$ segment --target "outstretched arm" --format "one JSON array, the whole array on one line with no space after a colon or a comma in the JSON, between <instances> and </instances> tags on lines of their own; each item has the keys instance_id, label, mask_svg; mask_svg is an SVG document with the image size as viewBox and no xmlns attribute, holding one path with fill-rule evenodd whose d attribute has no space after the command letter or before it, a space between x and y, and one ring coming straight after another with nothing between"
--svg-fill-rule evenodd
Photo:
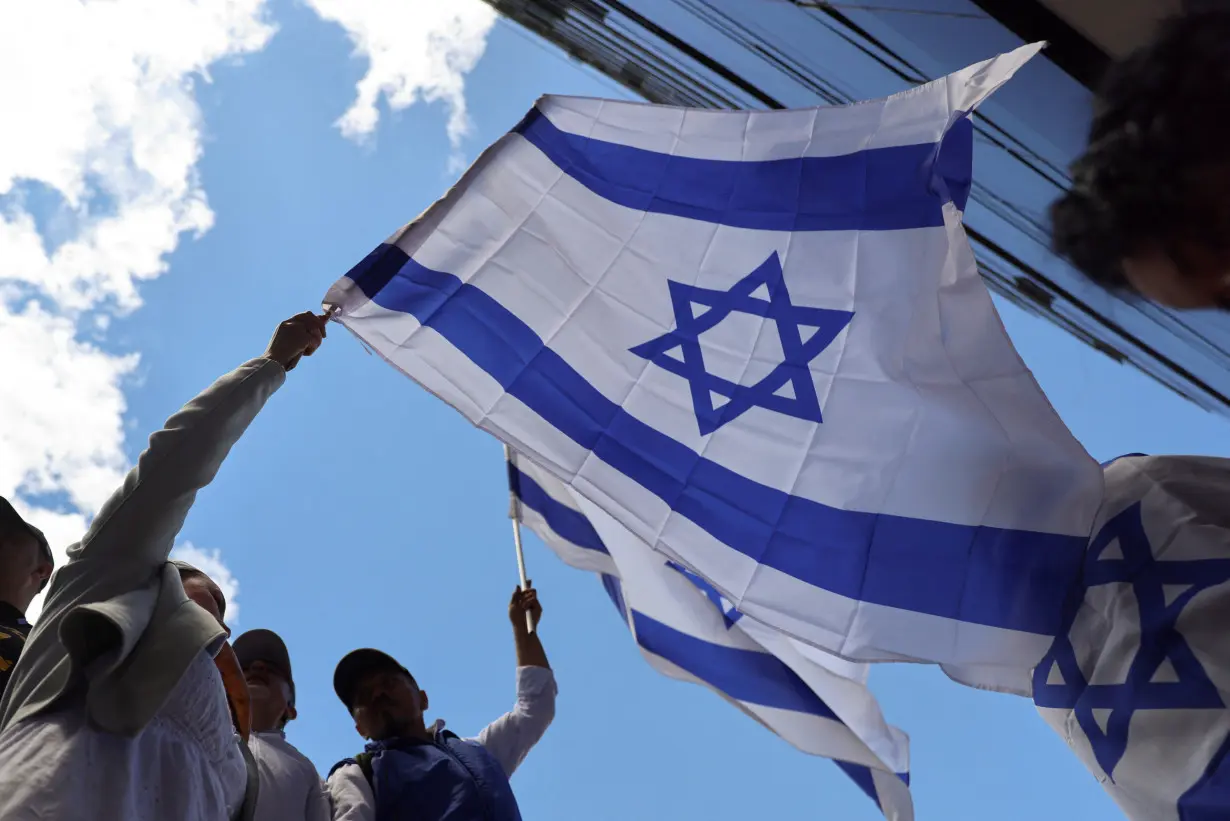
<instances>
[{"instance_id":1,"label":"outstretched arm","mask_svg":"<svg viewBox=\"0 0 1230 821\"><path fill-rule=\"evenodd\" d=\"M69 561L52 579L42 621L64 607L111 598L147 584L165 563L198 491L212 481L232 447L301 357L315 352L324 336L324 319L306 312L280 324L265 354L222 377L168 420L162 429L151 436L149 445L121 486L102 507L81 542L69 549Z\"/></svg>"},{"instance_id":2,"label":"outstretched arm","mask_svg":"<svg viewBox=\"0 0 1230 821\"><path fill-rule=\"evenodd\" d=\"M518 667L536 667L550 669L550 665L536 629L531 634L528 628L526 615L528 614L536 628L542 613L542 608L531 582L527 581L526 590L516 589L509 606L509 616L513 627Z\"/></svg>"},{"instance_id":3,"label":"outstretched arm","mask_svg":"<svg viewBox=\"0 0 1230 821\"><path fill-rule=\"evenodd\" d=\"M41 617L29 635L20 664L15 667L0 703L0 730L31 709L46 709L44 682L72 657L74 665L88 665L108 652L116 662L133 649L121 644L124 637L140 636L146 625L126 623L129 613L149 612L170 551L199 490L211 482L231 449L301 356L313 354L324 335L324 319L307 313L281 323L264 355L225 375L169 419L162 430L152 435L149 446L122 485L101 508L81 542L68 549L69 561L53 575ZM131 594L146 597L151 605L147 610L106 604L110 600ZM71 630L65 622L71 612L81 614Z\"/></svg>"},{"instance_id":4,"label":"outstretched arm","mask_svg":"<svg viewBox=\"0 0 1230 821\"><path fill-rule=\"evenodd\" d=\"M556 684L536 627L542 612L536 592L528 582L525 590L515 590L509 606L509 617L513 627L517 658L517 702L513 709L486 727L477 739L500 764L509 778L536 743L541 739L555 715ZM531 634L527 628L526 618L528 612L536 629Z\"/></svg>"}]
</instances>

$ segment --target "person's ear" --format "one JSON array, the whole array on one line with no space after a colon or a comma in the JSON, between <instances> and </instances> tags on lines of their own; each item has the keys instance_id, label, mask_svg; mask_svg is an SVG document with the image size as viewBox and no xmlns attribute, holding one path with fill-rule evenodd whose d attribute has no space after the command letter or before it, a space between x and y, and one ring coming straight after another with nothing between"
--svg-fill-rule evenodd
<instances>
[{"instance_id":1,"label":"person's ear","mask_svg":"<svg viewBox=\"0 0 1230 821\"><path fill-rule=\"evenodd\" d=\"M429 704L429 700L426 691L420 690L419 693L419 698L420 712L424 713L428 710Z\"/></svg>"},{"instance_id":2,"label":"person's ear","mask_svg":"<svg viewBox=\"0 0 1230 821\"><path fill-rule=\"evenodd\" d=\"M291 721L297 718L297 710L293 704L288 704L284 714L283 727Z\"/></svg>"}]
</instances>

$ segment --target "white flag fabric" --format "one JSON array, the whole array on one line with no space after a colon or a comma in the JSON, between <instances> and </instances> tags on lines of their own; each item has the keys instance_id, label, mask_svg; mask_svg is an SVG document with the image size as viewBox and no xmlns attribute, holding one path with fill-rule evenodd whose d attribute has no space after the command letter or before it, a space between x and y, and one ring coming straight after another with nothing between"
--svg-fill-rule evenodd
<instances>
[{"instance_id":1,"label":"white flag fabric","mask_svg":"<svg viewBox=\"0 0 1230 821\"><path fill-rule=\"evenodd\" d=\"M1031 45L898 95L845 107L763 112L724 112L550 95L480 157L446 196L353 268L325 297L337 318L389 362L560 479L656 550L705 578L746 615L823 649L857 661L910 660L937 662L966 683L1029 694L1029 673L1060 628L1063 596L1075 580L1101 492L1101 472L1060 421L1008 340L975 264L960 218L971 184L973 139L969 113L1039 49Z\"/></svg>"},{"instance_id":2,"label":"white flag fabric","mask_svg":"<svg viewBox=\"0 0 1230 821\"><path fill-rule=\"evenodd\" d=\"M702 579L662 556L546 471L515 455L508 466L516 516L568 565L597 573L649 664L671 678L705 685L802 751L833 759L880 808L889 821L911 821L914 812L908 785L908 741L904 733L886 723L875 699L866 687L867 665L848 662L811 648L743 616Z\"/></svg>"},{"instance_id":3,"label":"white flag fabric","mask_svg":"<svg viewBox=\"0 0 1230 821\"><path fill-rule=\"evenodd\" d=\"M1043 717L1063 737L1130 818L1139 821L1219 821L1230 817L1230 620L1230 459L1132 456L1113 461L1106 469L1106 501L1086 558L1081 587L1072 598L1063 635L1035 670L1034 699Z\"/></svg>"}]
</instances>

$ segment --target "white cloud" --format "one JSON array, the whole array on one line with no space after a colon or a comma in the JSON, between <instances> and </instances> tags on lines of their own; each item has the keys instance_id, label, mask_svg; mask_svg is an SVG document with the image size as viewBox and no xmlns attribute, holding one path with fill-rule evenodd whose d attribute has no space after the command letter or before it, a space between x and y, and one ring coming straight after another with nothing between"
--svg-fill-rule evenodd
<instances>
[{"instance_id":1,"label":"white cloud","mask_svg":"<svg viewBox=\"0 0 1230 821\"><path fill-rule=\"evenodd\" d=\"M141 307L140 283L161 275L183 234L198 235L212 227L213 217L196 171L202 148L201 117L194 90L215 63L261 50L274 32L266 17L266 0L14 0L0 3L0 178L0 484L0 492L46 532L62 564L66 547L80 538L91 515L120 481L128 463L124 449L125 383L139 365L138 354L110 351L103 344L113 318ZM396 110L422 99L445 102L455 163L468 126L463 77L476 65L497 15L479 0L307 0L322 18L340 23L370 65L354 103L337 124L348 137L359 138L375 130L381 96ZM210 572L232 600L239 587L216 551L211 554L185 544L179 554Z\"/></svg>"},{"instance_id":2,"label":"white cloud","mask_svg":"<svg viewBox=\"0 0 1230 821\"><path fill-rule=\"evenodd\" d=\"M21 0L0 3L0 164L0 430L0 494L14 500L60 551L80 537L88 518L120 480L128 462L123 449L124 381L138 365L137 355L109 352L98 344L112 316L140 307L139 283L160 275L183 233L200 234L214 221L195 169L201 152L201 117L193 92L212 64L261 49L274 31L265 19L265 0Z\"/></svg>"},{"instance_id":3,"label":"white cloud","mask_svg":"<svg viewBox=\"0 0 1230 821\"><path fill-rule=\"evenodd\" d=\"M186 541L172 550L172 557L189 563L205 573L216 583L223 593L226 603L225 621L233 627L239 622L239 604L237 600L240 584L223 561L219 550L207 551L199 548Z\"/></svg>"},{"instance_id":4,"label":"white cloud","mask_svg":"<svg viewBox=\"0 0 1230 821\"><path fill-rule=\"evenodd\" d=\"M356 48L356 53L370 61L367 72L357 85L355 101L336 123L346 137L359 140L373 133L379 120L378 103L383 95L392 110L404 109L421 99L431 102L443 101L448 110L448 135L454 152L449 165L453 169L463 162L459 144L471 129L464 94L464 76L474 68L485 49L487 36L497 19L496 11L478 0L305 0L321 18L341 25Z\"/></svg>"},{"instance_id":5,"label":"white cloud","mask_svg":"<svg viewBox=\"0 0 1230 821\"><path fill-rule=\"evenodd\" d=\"M166 254L174 249L181 233L207 231L213 219L195 172L201 149L200 114L193 95L194 85L214 62L263 48L273 30L263 19L264 0L111 0L105 3L70 0L30 0L0 5L0 110L8 126L0 137L0 196L24 184L38 183L62 196L68 232L56 249L50 249L19 202L0 218L0 278L33 282L63 310L80 311L106 301L126 310L138 306L137 283L163 273Z\"/></svg>"},{"instance_id":6,"label":"white cloud","mask_svg":"<svg viewBox=\"0 0 1230 821\"><path fill-rule=\"evenodd\" d=\"M73 319L49 312L33 301L15 310L0 307L0 358L4 377L0 385L0 494L7 496L20 489L27 494L62 493L71 509L89 511L97 509L116 485L126 466L123 450L122 417L126 407L119 382L136 365L136 356L113 356L80 339Z\"/></svg>"}]
</instances>

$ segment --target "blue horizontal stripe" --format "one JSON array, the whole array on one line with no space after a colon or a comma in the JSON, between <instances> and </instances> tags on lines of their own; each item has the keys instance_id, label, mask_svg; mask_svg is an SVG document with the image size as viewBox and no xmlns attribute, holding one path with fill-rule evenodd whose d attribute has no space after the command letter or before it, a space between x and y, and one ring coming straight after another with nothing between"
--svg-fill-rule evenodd
<instances>
[{"instance_id":1,"label":"blue horizontal stripe","mask_svg":"<svg viewBox=\"0 0 1230 821\"><path fill-rule=\"evenodd\" d=\"M972 125L967 117L959 119L941 142L861 150L846 155L757 161L726 161L681 157L563 132L535 107L515 129L563 171L597 195L627 208L752 229L791 231L890 230L943 226L943 204L951 199L964 210L972 179Z\"/></svg>"},{"instance_id":2,"label":"blue horizontal stripe","mask_svg":"<svg viewBox=\"0 0 1230 821\"><path fill-rule=\"evenodd\" d=\"M869 767L841 761L834 762L854 781L857 786L883 810L879 800L878 793L875 787L872 773Z\"/></svg>"},{"instance_id":3,"label":"blue horizontal stripe","mask_svg":"<svg viewBox=\"0 0 1230 821\"><path fill-rule=\"evenodd\" d=\"M620 579L614 575L603 573L600 576L604 589L625 624L628 624L628 614L622 589L622 585Z\"/></svg>"},{"instance_id":4,"label":"blue horizontal stripe","mask_svg":"<svg viewBox=\"0 0 1230 821\"><path fill-rule=\"evenodd\" d=\"M633 609L630 613L638 644L646 650L667 660L730 697L741 702L811 714L845 724L810 687L786 665L770 654L727 647L704 641L670 627ZM871 771L865 766L833 760L875 803L880 804ZM628 614L620 580L610 574L602 574L602 584L622 617ZM898 775L908 786L909 773Z\"/></svg>"},{"instance_id":5,"label":"blue horizontal stripe","mask_svg":"<svg viewBox=\"0 0 1230 821\"><path fill-rule=\"evenodd\" d=\"M555 533L573 545L610 555L597 532L582 513L561 503L545 492L539 484L513 464L509 462L509 472L514 493L526 507L538 513Z\"/></svg>"},{"instance_id":6,"label":"blue horizontal stripe","mask_svg":"<svg viewBox=\"0 0 1230 821\"><path fill-rule=\"evenodd\" d=\"M776 657L768 653L729 647L705 641L673 628L633 609L632 618L638 644L645 649L671 662L734 699L751 704L809 714L836 721L840 720L820 697L796 674Z\"/></svg>"},{"instance_id":7,"label":"blue horizontal stripe","mask_svg":"<svg viewBox=\"0 0 1230 821\"><path fill-rule=\"evenodd\" d=\"M792 577L849 598L962 621L1055 636L1062 626L1062 602L1078 574L1085 546L1084 538L842 510L762 485L706 458L630 415L587 382L524 323L487 294L452 275L422 267L395 246L382 245L348 275L378 306L412 315L438 333L549 424L646 489L722 543Z\"/></svg>"}]
</instances>

